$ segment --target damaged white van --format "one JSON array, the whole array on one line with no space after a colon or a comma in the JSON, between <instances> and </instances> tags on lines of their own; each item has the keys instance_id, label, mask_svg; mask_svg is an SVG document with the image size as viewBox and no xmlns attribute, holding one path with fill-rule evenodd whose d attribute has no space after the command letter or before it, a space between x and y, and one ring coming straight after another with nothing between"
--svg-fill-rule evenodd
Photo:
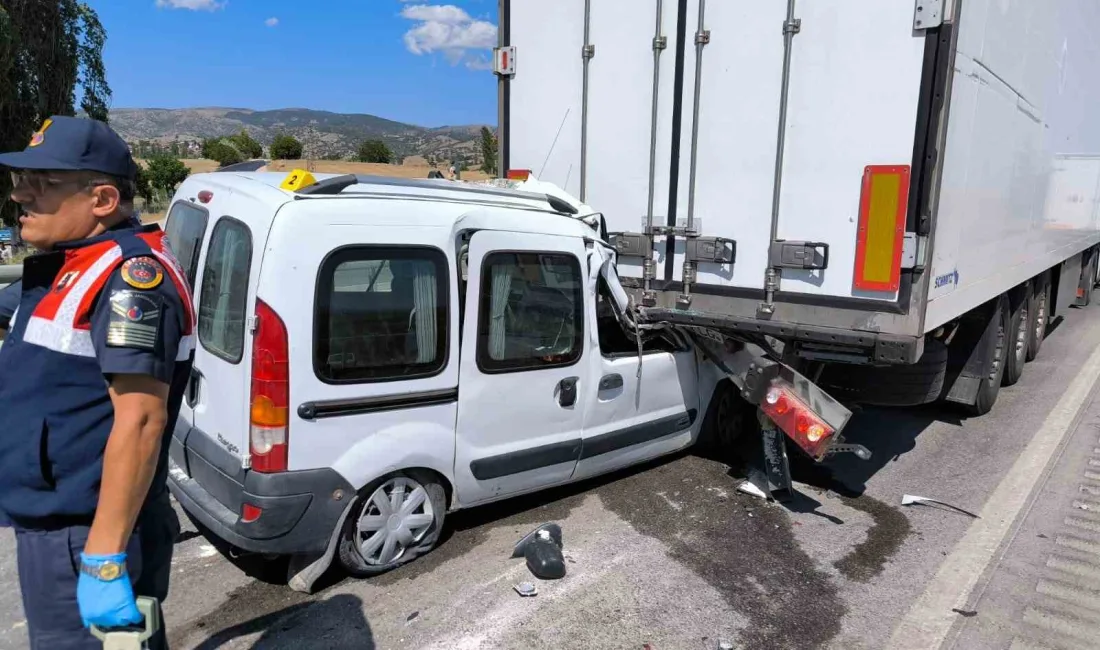
<instances>
[{"instance_id":1,"label":"damaged white van","mask_svg":"<svg viewBox=\"0 0 1100 650\"><path fill-rule=\"evenodd\" d=\"M216 173L192 175L179 189L166 221L168 238L193 284L199 322L195 370L171 444L171 491L187 511L213 533L239 549L265 554L334 558L357 577L384 572L433 548L447 512L593 476L683 449L697 440L704 425L729 436L745 371L760 369L761 355L738 356L743 346L680 328L634 322L614 270L615 251L606 243L602 217L555 187L535 180L479 184L295 173ZM848 418L838 405L843 418L805 411L816 427L810 455L822 455ZM700 342L712 344L726 363L708 361ZM791 394L790 405L819 402Z\"/></svg>"}]
</instances>

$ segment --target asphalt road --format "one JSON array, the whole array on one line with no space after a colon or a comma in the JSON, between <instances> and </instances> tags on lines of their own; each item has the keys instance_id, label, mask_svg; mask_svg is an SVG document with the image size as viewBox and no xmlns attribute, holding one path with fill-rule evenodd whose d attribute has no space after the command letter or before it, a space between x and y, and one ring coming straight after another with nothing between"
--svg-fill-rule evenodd
<instances>
[{"instance_id":1,"label":"asphalt road","mask_svg":"<svg viewBox=\"0 0 1100 650\"><path fill-rule=\"evenodd\" d=\"M715 649L721 640L746 649L930 647L973 648L1095 648L1100 628L1100 515L1088 509L1100 509L1100 403L1092 404L1100 356L1100 305L1067 313L1017 386L1003 390L992 414L967 421L950 409L870 410L856 414L848 439L868 445L875 457L865 462L848 455L817 468L795 465L800 498L788 508L736 492L744 470L735 458L715 460L687 454L589 482L452 515L441 547L412 564L372 581L356 581L331 572L320 592L307 596L288 590L279 566L249 558L228 560L189 526L178 544L166 615L174 648L638 648ZM540 583L536 598L519 598L512 584L531 579L521 560L508 559L514 542L545 520L562 524L569 573L564 580ZM26 647L10 531L0 531L0 649ZM937 506L900 506L903 493L933 497L982 516L978 519Z\"/></svg>"}]
</instances>

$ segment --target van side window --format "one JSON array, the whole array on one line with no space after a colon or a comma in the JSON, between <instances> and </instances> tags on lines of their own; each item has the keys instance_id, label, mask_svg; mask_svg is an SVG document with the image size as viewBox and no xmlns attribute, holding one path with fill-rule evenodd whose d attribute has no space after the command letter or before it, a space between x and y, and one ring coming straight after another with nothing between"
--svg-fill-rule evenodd
<instances>
[{"instance_id":1,"label":"van side window","mask_svg":"<svg viewBox=\"0 0 1100 650\"><path fill-rule=\"evenodd\" d=\"M426 247L393 247L358 246L338 249L321 266L316 299L314 330L314 368L319 379L331 383L360 383L420 378L437 374L447 363L449 285L446 256L440 250Z\"/></svg>"},{"instance_id":2,"label":"van side window","mask_svg":"<svg viewBox=\"0 0 1100 650\"><path fill-rule=\"evenodd\" d=\"M252 251L251 232L245 224L230 217L222 217L214 227L203 272L198 319L200 343L212 354L234 364L239 363L243 355L245 334L246 306Z\"/></svg>"},{"instance_id":3,"label":"van side window","mask_svg":"<svg viewBox=\"0 0 1100 650\"><path fill-rule=\"evenodd\" d=\"M582 357L584 329L584 299L581 269L576 257L564 254L529 252L502 252L486 255L480 291L480 312L478 328L477 363L483 373L511 372L572 365Z\"/></svg>"},{"instance_id":4,"label":"van side window","mask_svg":"<svg viewBox=\"0 0 1100 650\"><path fill-rule=\"evenodd\" d=\"M185 272L189 285L194 289L199 255L207 226L208 216L207 210L179 200L171 209L167 217L165 228L165 236L181 267Z\"/></svg>"}]
</instances>

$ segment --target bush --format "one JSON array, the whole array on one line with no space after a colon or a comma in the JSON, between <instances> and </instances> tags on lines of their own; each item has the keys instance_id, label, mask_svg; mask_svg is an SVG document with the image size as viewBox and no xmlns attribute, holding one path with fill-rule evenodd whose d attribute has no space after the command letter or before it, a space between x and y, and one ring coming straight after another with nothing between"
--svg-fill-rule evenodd
<instances>
[{"instance_id":1,"label":"bush","mask_svg":"<svg viewBox=\"0 0 1100 650\"><path fill-rule=\"evenodd\" d=\"M302 158L303 152L303 147L300 141L293 137L288 135L280 135L275 137L270 148L271 156L274 159L291 160L298 160Z\"/></svg>"},{"instance_id":2,"label":"bush","mask_svg":"<svg viewBox=\"0 0 1100 650\"><path fill-rule=\"evenodd\" d=\"M243 128L239 134L230 137L229 139L238 150L244 155L250 158L260 158L263 154L263 149L259 142L254 139Z\"/></svg>"},{"instance_id":3,"label":"bush","mask_svg":"<svg viewBox=\"0 0 1100 650\"><path fill-rule=\"evenodd\" d=\"M234 147L221 140L210 139L203 142L202 151L203 157L209 159L217 161L220 166L224 166L243 162L244 158L241 152Z\"/></svg>"},{"instance_id":4,"label":"bush","mask_svg":"<svg viewBox=\"0 0 1100 650\"><path fill-rule=\"evenodd\" d=\"M187 177L190 173L189 168L177 158L167 155L158 155L149 160L146 174L149 183L154 189L163 191L165 195L171 195L175 190Z\"/></svg>"},{"instance_id":5,"label":"bush","mask_svg":"<svg viewBox=\"0 0 1100 650\"><path fill-rule=\"evenodd\" d=\"M387 164L391 162L393 158L393 154L389 148L380 140L363 141L358 150L357 157L359 161L370 163L383 163Z\"/></svg>"}]
</instances>

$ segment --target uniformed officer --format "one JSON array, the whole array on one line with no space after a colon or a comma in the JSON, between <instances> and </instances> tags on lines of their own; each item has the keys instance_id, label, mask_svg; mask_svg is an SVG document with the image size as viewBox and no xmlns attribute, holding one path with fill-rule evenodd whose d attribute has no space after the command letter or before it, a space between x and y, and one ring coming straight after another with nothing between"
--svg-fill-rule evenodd
<instances>
[{"instance_id":1,"label":"uniformed officer","mask_svg":"<svg viewBox=\"0 0 1100 650\"><path fill-rule=\"evenodd\" d=\"M136 166L124 141L101 121L53 116L35 133L24 151L0 155L0 165L10 169L13 183L12 198L22 206L22 236L39 252L25 260L22 281L0 292L0 326L8 330L0 354L0 507L16 532L18 571L32 648L101 648L86 628L92 624L109 627L141 623L134 593L164 600L167 594L172 548L180 526L166 493L168 437L176 419L193 358L195 317L187 283L158 226L143 227L132 219ZM167 647L163 630L149 646Z\"/></svg>"}]
</instances>

